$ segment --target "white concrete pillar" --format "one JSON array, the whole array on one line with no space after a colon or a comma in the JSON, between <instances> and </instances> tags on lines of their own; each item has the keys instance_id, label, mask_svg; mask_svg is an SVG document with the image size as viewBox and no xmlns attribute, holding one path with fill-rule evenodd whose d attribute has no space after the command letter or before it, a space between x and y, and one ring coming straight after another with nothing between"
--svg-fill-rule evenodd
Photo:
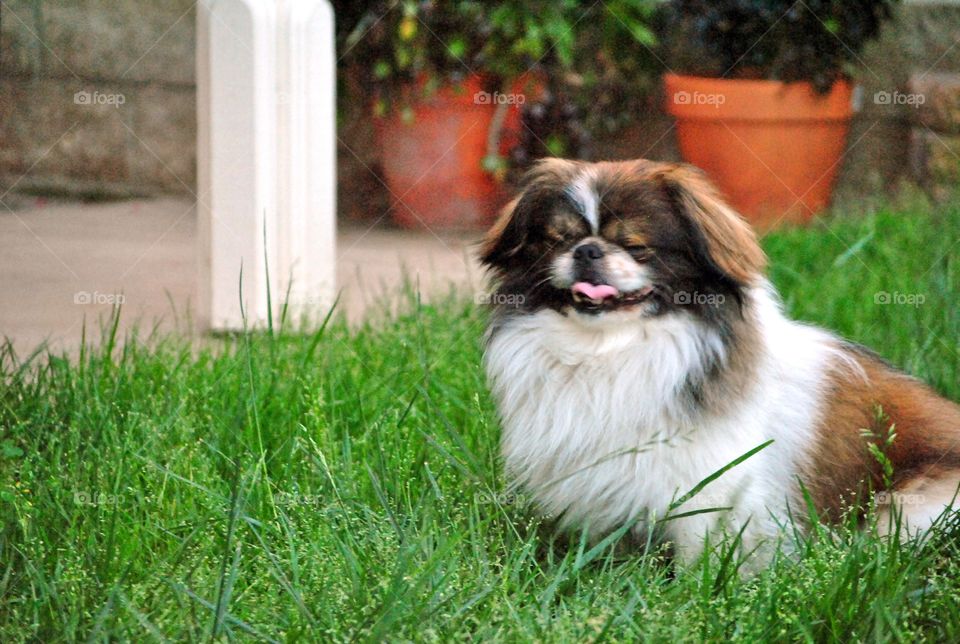
<instances>
[{"instance_id":1,"label":"white concrete pillar","mask_svg":"<svg viewBox=\"0 0 960 644\"><path fill-rule=\"evenodd\" d=\"M234 330L249 326L262 326L267 320L268 286L276 317L289 289L291 310L297 317L303 312L319 313L332 300L334 285L335 187L335 56L332 9L326 0L204 0L198 5L197 92L198 110L198 210L200 249L199 321L211 330Z\"/></svg>"},{"instance_id":2,"label":"white concrete pillar","mask_svg":"<svg viewBox=\"0 0 960 644\"><path fill-rule=\"evenodd\" d=\"M278 48L279 96L279 128L285 135L278 138L279 197L280 227L278 232L280 272L278 276L283 293L289 292L291 310L295 314L321 316L332 303L335 287L336 121L335 93L336 85L336 59L333 9L326 0L287 0L281 3Z\"/></svg>"}]
</instances>

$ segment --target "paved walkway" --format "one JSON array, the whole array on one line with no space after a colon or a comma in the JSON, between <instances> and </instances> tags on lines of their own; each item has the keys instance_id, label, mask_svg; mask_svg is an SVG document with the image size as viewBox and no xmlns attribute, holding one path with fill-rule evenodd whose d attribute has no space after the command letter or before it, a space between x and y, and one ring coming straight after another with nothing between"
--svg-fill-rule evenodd
<instances>
[{"instance_id":1,"label":"paved walkway","mask_svg":"<svg viewBox=\"0 0 960 644\"><path fill-rule=\"evenodd\" d=\"M124 294L122 328L128 330L136 320L143 332L153 327L193 334L190 312L196 301L196 212L192 201L168 198L96 204L48 203L41 199L23 199L12 205L13 212L0 207L0 335L11 338L19 355L25 355L44 340L57 349L77 347L86 322L87 334L99 333L99 321L108 315L116 293ZM452 283L472 294L482 288L482 274L475 261L473 243L479 235L437 235L396 230L385 221L370 229L350 223L339 230L337 268L344 310L351 322L362 318L373 304L396 299L404 272L419 282L424 296L446 291Z\"/></svg>"}]
</instances>

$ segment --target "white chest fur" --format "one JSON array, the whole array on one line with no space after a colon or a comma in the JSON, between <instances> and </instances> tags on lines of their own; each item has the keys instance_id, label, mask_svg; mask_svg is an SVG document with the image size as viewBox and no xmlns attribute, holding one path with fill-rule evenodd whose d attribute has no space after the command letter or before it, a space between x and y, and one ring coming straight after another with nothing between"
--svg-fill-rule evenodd
<instances>
[{"instance_id":1,"label":"white chest fur","mask_svg":"<svg viewBox=\"0 0 960 644\"><path fill-rule=\"evenodd\" d=\"M705 535L721 518L735 528L751 516L748 541L776 533L776 517L784 517L787 500L796 490L796 477L817 418L819 396L827 363L836 351L831 335L786 320L764 288L751 294L758 312L762 350L753 384L722 414L703 414L682 394L690 376L700 376L711 358L726 359L725 348L715 330L680 312L652 319L632 319L623 314L607 314L601 319L570 318L549 310L509 320L491 338L484 361L503 424L502 451L509 478L531 495L544 513L559 517L563 527L588 527L595 536L615 528L636 515L662 518L676 499L744 453L772 438L773 444L709 484L701 493L673 512L715 507L733 507L731 512L702 514L663 523L663 531L683 555L696 555Z\"/></svg>"}]
</instances>

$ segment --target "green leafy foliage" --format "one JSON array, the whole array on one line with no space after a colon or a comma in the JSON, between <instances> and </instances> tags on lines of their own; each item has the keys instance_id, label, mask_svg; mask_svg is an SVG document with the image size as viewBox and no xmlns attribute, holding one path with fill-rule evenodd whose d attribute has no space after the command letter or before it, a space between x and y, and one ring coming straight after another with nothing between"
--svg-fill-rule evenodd
<instances>
[{"instance_id":1,"label":"green leafy foliage","mask_svg":"<svg viewBox=\"0 0 960 644\"><path fill-rule=\"evenodd\" d=\"M859 55L866 43L877 36L884 21L890 19L897 0L763 0L673 0L669 5L669 16L664 33L673 57L684 71L712 76L760 78L789 81L810 81L821 91L829 90L835 80L846 76L849 65L862 63Z\"/></svg>"},{"instance_id":2,"label":"green leafy foliage","mask_svg":"<svg viewBox=\"0 0 960 644\"><path fill-rule=\"evenodd\" d=\"M338 45L342 66L361 76L360 94L343 100L371 102L375 118L396 114L411 104L434 96L438 89L458 86L467 76L480 76L488 93L515 93L517 80L529 79L536 88L524 96L519 140L506 152L514 176L546 154L589 158L591 133L613 131L636 117L640 105L647 99L662 68L653 49L657 42L653 25L658 4L655 0L611 0L599 3L580 0L501 0L494 2L459 0L447 2L404 0L380 0L364 4L335 3L340 21ZM501 153L493 143L483 167L501 179L508 160L494 157ZM359 89L346 87L343 96Z\"/></svg>"}]
</instances>

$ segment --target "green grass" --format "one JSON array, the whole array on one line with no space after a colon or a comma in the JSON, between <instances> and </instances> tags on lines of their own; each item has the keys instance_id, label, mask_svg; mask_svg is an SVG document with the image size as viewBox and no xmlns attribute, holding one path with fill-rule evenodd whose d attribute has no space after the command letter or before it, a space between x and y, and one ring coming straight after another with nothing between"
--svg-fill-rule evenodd
<instances>
[{"instance_id":1,"label":"green grass","mask_svg":"<svg viewBox=\"0 0 960 644\"><path fill-rule=\"evenodd\" d=\"M953 529L926 546L885 542L851 530L817 531L800 545L800 557L778 560L754 578L742 580L730 566L709 557L691 569L676 570L659 554L584 546L577 538L559 538L504 490L497 459L498 428L479 364L483 315L469 294L452 295L422 306L413 296L404 312L351 329L336 319L310 336L279 330L228 339L214 349L192 346L174 337L112 343L69 357L39 354L25 365L5 349L0 394L0 640L307 639L311 640L491 638L505 640L655 639L660 641L788 638L810 640L960 640L960 564ZM768 237L773 278L794 316L829 326L871 347L955 399L960 398L958 270L954 245L960 237L960 206L934 208L910 203ZM874 303L880 293L924 296L920 306Z\"/></svg>"}]
</instances>

